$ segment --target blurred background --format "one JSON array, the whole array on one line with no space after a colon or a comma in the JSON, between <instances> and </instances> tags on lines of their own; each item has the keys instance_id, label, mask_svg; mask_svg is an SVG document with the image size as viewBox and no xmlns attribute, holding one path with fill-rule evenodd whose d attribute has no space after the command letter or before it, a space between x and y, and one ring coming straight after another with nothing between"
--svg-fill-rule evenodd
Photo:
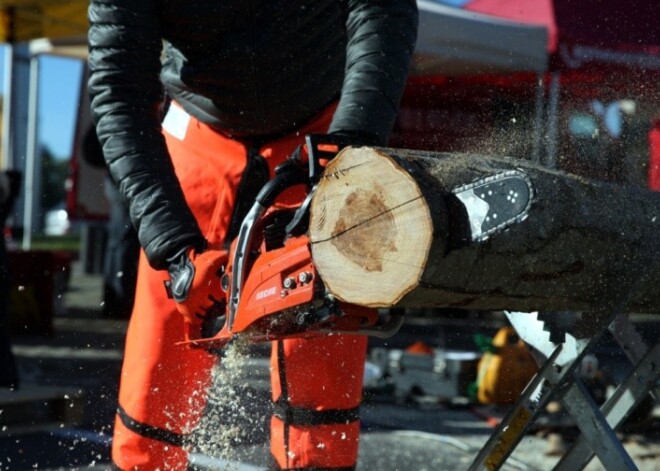
<instances>
[{"instance_id":1,"label":"blurred background","mask_svg":"<svg viewBox=\"0 0 660 471\"><path fill-rule=\"evenodd\" d=\"M113 204L104 167L86 158L85 138L90 122L86 82L86 0L0 0L0 170L20 172L20 188L2 227L9 269L8 329L20 379L19 389L0 390L0 469L92 467L106 462L128 311L112 308L105 273L112 229L110 218ZM391 143L392 147L508 155L595 179L660 190L660 40L657 5L646 0L420 0L420 31L414 62ZM411 312L400 336L389 342L371 342L373 396L390 403L386 423L377 423L375 412L364 419L378 430L420 426L431 433L438 430L418 412L433 403L437 413L457 411L446 406L460 397L465 408L478 404L467 384L473 382L484 347L506 323L500 312ZM401 353L414 344L433 358L414 381L382 381L385 364L401 365ZM470 411L470 427L448 428L469 444L457 459L467 457L485 439L484 412ZM620 358L605 341L597 362L603 389L623 375ZM429 375L448 351L464 353L450 358L463 373L441 379ZM658 328L653 317L636 319L649 339L657 339ZM639 453L657 457L657 449L637 444ZM530 451L527 459L538 459L541 469L550 461ZM657 436L657 427L644 429L644 441ZM263 362L254 369L261 382L267 373ZM653 425L652 405L643 418ZM485 416L498 417L493 408Z\"/></svg>"}]
</instances>

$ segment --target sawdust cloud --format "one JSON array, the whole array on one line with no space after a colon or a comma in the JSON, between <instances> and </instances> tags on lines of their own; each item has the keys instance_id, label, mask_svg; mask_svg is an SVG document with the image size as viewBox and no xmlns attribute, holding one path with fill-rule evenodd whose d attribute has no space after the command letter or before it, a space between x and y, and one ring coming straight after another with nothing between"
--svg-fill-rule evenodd
<instances>
[{"instance_id":1,"label":"sawdust cloud","mask_svg":"<svg viewBox=\"0 0 660 471\"><path fill-rule=\"evenodd\" d=\"M241 446L249 443L254 430L263 427L264 413L253 406L259 402L256 392L248 387L246 380L249 366L250 349L247 341L237 340L226 347L221 358L212 369L211 378L205 411L198 424L190 433L187 450L223 460L226 464L222 471L233 471L238 460L237 451Z\"/></svg>"}]
</instances>

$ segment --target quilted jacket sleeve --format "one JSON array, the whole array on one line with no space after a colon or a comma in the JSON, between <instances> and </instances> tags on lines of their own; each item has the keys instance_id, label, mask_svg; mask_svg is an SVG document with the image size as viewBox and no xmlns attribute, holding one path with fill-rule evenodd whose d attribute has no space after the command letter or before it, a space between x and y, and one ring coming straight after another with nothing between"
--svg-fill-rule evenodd
<instances>
[{"instance_id":1,"label":"quilted jacket sleeve","mask_svg":"<svg viewBox=\"0 0 660 471\"><path fill-rule=\"evenodd\" d=\"M347 25L348 37L346 71L340 101L329 132L340 132L365 136L374 144L385 145L393 126L408 72L417 36L418 16L416 0L348 0L348 14Z\"/></svg>"},{"instance_id":2,"label":"quilted jacket sleeve","mask_svg":"<svg viewBox=\"0 0 660 471\"><path fill-rule=\"evenodd\" d=\"M162 88L159 80L161 44L159 25L159 2L155 0L91 0L89 10L89 59L90 77L88 85L92 105L92 113L110 172L129 205L131 218L150 263L154 268L163 269L167 267L167 258L189 246L199 246L205 242L195 219L188 207L177 179L162 135L158 110L162 99Z\"/></svg>"}]
</instances>

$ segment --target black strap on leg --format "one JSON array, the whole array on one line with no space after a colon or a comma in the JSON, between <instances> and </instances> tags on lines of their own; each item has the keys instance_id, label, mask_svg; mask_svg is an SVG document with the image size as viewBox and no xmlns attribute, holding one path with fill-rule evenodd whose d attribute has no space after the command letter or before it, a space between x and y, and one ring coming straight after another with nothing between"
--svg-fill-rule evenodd
<instances>
[{"instance_id":1,"label":"black strap on leg","mask_svg":"<svg viewBox=\"0 0 660 471\"><path fill-rule=\"evenodd\" d=\"M347 424L359 420L359 407L348 409L313 410L295 407L291 406L287 401L283 401L281 397L274 405L274 415L282 420L287 420L289 424L300 426L309 426L339 424Z\"/></svg>"},{"instance_id":2,"label":"black strap on leg","mask_svg":"<svg viewBox=\"0 0 660 471\"><path fill-rule=\"evenodd\" d=\"M278 402L282 402L289 405L288 388L285 370L285 363L284 344L283 340L277 340L278 370L281 394ZM286 412L282 418L284 430L283 431L284 447L287 467L288 469L289 456L290 420Z\"/></svg>"},{"instance_id":3,"label":"black strap on leg","mask_svg":"<svg viewBox=\"0 0 660 471\"><path fill-rule=\"evenodd\" d=\"M283 433L284 445L287 467L283 470L290 471L354 471L355 467L334 467L330 468L320 467L289 468L289 452L290 426L309 426L333 424L347 424L359 420L359 407L348 409L334 409L321 411L299 408L292 406L289 401L288 387L286 379L286 366L284 351L284 342L280 339L277 343L277 355L278 369L281 393L280 397L274 404L274 415L283 421Z\"/></svg>"},{"instance_id":4,"label":"black strap on leg","mask_svg":"<svg viewBox=\"0 0 660 471\"><path fill-rule=\"evenodd\" d=\"M129 416L125 410L120 406L118 405L117 414L125 427L135 433L146 438L163 442L175 446L182 447L185 435L180 434L153 426L140 422Z\"/></svg>"}]
</instances>

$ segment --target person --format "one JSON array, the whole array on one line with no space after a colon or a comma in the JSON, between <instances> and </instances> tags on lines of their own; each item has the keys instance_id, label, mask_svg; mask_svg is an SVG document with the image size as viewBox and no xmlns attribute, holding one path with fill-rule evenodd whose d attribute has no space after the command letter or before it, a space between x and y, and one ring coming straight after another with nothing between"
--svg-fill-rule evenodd
<instances>
[{"instance_id":1,"label":"person","mask_svg":"<svg viewBox=\"0 0 660 471\"><path fill-rule=\"evenodd\" d=\"M345 137L355 144L385 145L394 123L416 41L418 14L415 0L310 0L303 2L271 0L181 2L173 0L92 0L89 9L89 87L93 117L111 175L126 201L142 247L134 308L128 327L112 449L113 464L122 469L186 469L188 460L183 444L201 415L214 355L180 345L185 323L198 325L221 296L218 273L227 260L226 246L233 238L251 193L273 175L274 168L302 144L307 133L326 133ZM274 411L270 423L270 451L277 469L354 470L358 456L359 410L367 339L360 336L328 336L272 342L271 376ZM169 106L162 122L159 113L164 95ZM168 297L163 284L170 281L173 299Z\"/></svg>"},{"instance_id":2,"label":"person","mask_svg":"<svg viewBox=\"0 0 660 471\"><path fill-rule=\"evenodd\" d=\"M9 262L4 234L0 243L0 388L15 390L19 388L20 376L16 360L11 348L10 296L11 268ZM0 174L0 221L3 227L12 210L19 193L21 184L21 173L15 170L2 170Z\"/></svg>"},{"instance_id":3,"label":"person","mask_svg":"<svg viewBox=\"0 0 660 471\"><path fill-rule=\"evenodd\" d=\"M104 181L104 192L110 208L110 212L107 225L107 246L104 254L103 265L103 295L102 316L120 319L128 319L132 310L134 301L138 259L140 247L138 237L130 219L128 208L118 189L108 174ZM92 123L84 132L82 140L82 156L85 161L97 168L106 168L103 152L94 126Z\"/></svg>"}]
</instances>

